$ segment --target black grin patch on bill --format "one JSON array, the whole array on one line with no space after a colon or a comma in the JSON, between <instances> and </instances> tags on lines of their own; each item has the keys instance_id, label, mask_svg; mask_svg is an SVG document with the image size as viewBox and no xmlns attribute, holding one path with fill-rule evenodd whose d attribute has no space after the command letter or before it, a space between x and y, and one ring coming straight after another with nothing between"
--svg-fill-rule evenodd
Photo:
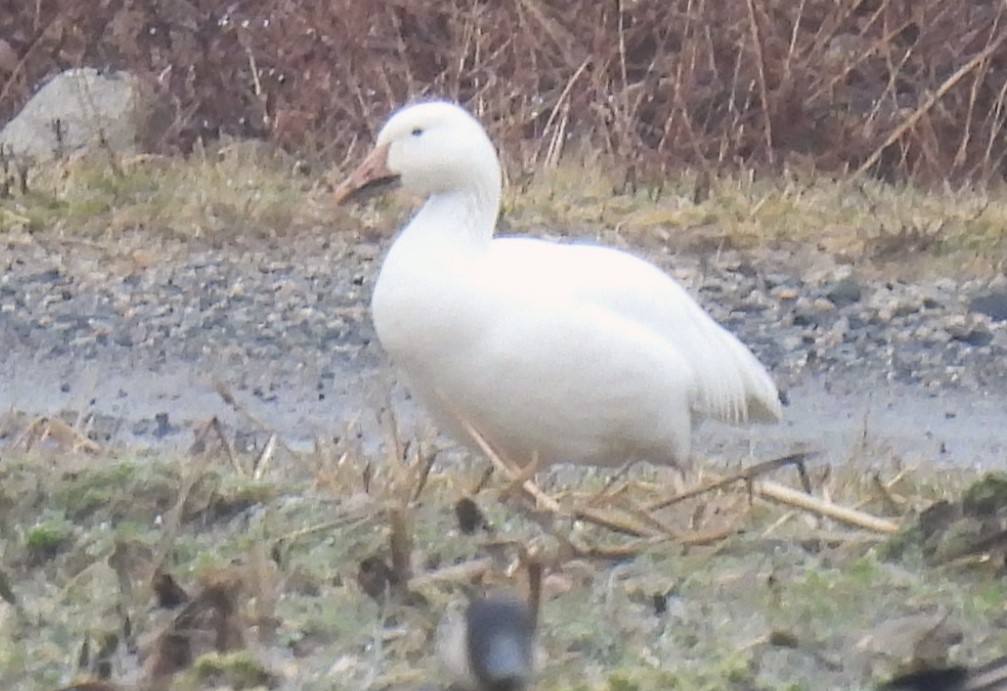
<instances>
[{"instance_id":1,"label":"black grin patch on bill","mask_svg":"<svg viewBox=\"0 0 1007 691\"><path fill-rule=\"evenodd\" d=\"M396 175L392 175L372 179L354 190L343 199L341 203L355 202L359 202L379 196L392 190L398 187L401 181L400 176Z\"/></svg>"}]
</instances>

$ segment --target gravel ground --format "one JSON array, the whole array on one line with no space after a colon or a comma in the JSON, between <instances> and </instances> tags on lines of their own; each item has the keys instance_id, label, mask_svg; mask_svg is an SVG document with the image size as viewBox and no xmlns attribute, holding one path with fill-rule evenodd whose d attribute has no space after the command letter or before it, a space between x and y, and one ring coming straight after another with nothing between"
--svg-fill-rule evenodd
<instances>
[{"instance_id":1,"label":"gravel ground","mask_svg":"<svg viewBox=\"0 0 1007 691\"><path fill-rule=\"evenodd\" d=\"M391 378L367 318L367 302L383 248L381 243L320 231L287 238L235 236L214 242L125 236L116 242L84 242L43 235L4 237L0 252L0 408L10 420L62 411L88 418L92 435L100 442L121 442L167 449L190 443L192 424L215 414L254 440L253 428L213 391L223 382L250 412L295 443L342 430L346 420L385 403ZM654 249L641 252L670 269L717 319L740 336L773 372L792 400L786 425L760 430L755 436L774 448L809 442L841 458L869 431L879 445L957 463L987 463L1003 457L996 431L1007 424L1007 276L960 279L944 276L911 281L885 280L878 269L856 269L822 253L781 249L721 252L712 257ZM697 449L731 450L750 438L709 425ZM12 440L18 424L0 425Z\"/></svg>"}]
</instances>

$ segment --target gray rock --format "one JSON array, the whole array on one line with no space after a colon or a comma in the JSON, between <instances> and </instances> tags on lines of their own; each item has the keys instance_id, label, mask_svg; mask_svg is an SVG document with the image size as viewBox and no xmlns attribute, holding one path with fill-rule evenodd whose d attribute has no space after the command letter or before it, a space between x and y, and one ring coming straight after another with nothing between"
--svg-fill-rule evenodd
<instances>
[{"instance_id":1,"label":"gray rock","mask_svg":"<svg viewBox=\"0 0 1007 691\"><path fill-rule=\"evenodd\" d=\"M862 294L862 290L858 281L851 276L847 276L834 284L826 293L826 297L834 304L838 307L846 306L860 301Z\"/></svg>"},{"instance_id":2,"label":"gray rock","mask_svg":"<svg viewBox=\"0 0 1007 691\"><path fill-rule=\"evenodd\" d=\"M970 327L952 327L948 331L953 340L959 341L975 347L980 347L988 345L993 339L993 335L989 329L979 323Z\"/></svg>"},{"instance_id":3,"label":"gray rock","mask_svg":"<svg viewBox=\"0 0 1007 691\"><path fill-rule=\"evenodd\" d=\"M134 151L136 145L138 120L139 80L128 72L103 73L93 68L74 68L66 71L51 79L0 132L0 149L18 156L40 161L63 157L105 143L118 153Z\"/></svg>"},{"instance_id":4,"label":"gray rock","mask_svg":"<svg viewBox=\"0 0 1007 691\"><path fill-rule=\"evenodd\" d=\"M962 340L969 345L977 347L982 347L991 343L993 339L993 335L987 330L977 327L970 331Z\"/></svg>"},{"instance_id":5,"label":"gray rock","mask_svg":"<svg viewBox=\"0 0 1007 691\"><path fill-rule=\"evenodd\" d=\"M986 294L977 296L970 301L969 306L970 311L986 315L996 322L1000 322L1007 321L1007 292L991 292Z\"/></svg>"}]
</instances>

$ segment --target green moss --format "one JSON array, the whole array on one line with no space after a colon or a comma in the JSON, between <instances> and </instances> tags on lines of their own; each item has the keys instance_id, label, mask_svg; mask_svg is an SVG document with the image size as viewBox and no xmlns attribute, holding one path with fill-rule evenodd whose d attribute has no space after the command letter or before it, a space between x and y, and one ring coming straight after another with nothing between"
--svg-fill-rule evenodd
<instances>
[{"instance_id":1,"label":"green moss","mask_svg":"<svg viewBox=\"0 0 1007 691\"><path fill-rule=\"evenodd\" d=\"M971 516L984 517L1007 510L1007 475L1000 473L989 473L967 488L962 497L962 508L964 513Z\"/></svg>"},{"instance_id":2,"label":"green moss","mask_svg":"<svg viewBox=\"0 0 1007 691\"><path fill-rule=\"evenodd\" d=\"M981 581L976 583L963 604L966 616L986 618L984 617L994 616L1003 611L1003 605L1007 598L1007 592L1004 581Z\"/></svg>"},{"instance_id":3,"label":"green moss","mask_svg":"<svg viewBox=\"0 0 1007 691\"><path fill-rule=\"evenodd\" d=\"M677 689L693 691L712 691L726 689L756 689L769 688L755 680L747 655L731 650L722 650L720 656L707 658L703 665L681 665L676 668L658 668L640 663L628 664L608 674L605 688L609 691L649 691L653 689ZM550 688L562 688L561 684Z\"/></svg>"},{"instance_id":4,"label":"green moss","mask_svg":"<svg viewBox=\"0 0 1007 691\"><path fill-rule=\"evenodd\" d=\"M639 691L641 688L638 682L628 677L627 673L621 671L612 673L608 679L608 687L610 691Z\"/></svg>"},{"instance_id":5,"label":"green moss","mask_svg":"<svg viewBox=\"0 0 1007 691\"><path fill-rule=\"evenodd\" d=\"M149 517L152 512L164 512L176 501L180 485L180 478L175 467L161 463L146 461L118 460L105 462L70 474L53 489L51 505L64 511L75 520L82 520L96 514L107 520L139 520Z\"/></svg>"},{"instance_id":6,"label":"green moss","mask_svg":"<svg viewBox=\"0 0 1007 691\"><path fill-rule=\"evenodd\" d=\"M277 496L279 490L275 484L267 481L259 481L246 477L226 474L217 470L210 470L202 475L192 489L186 501L184 516L185 521L197 521L207 523L227 520L254 506L266 503Z\"/></svg>"},{"instance_id":7,"label":"green moss","mask_svg":"<svg viewBox=\"0 0 1007 691\"><path fill-rule=\"evenodd\" d=\"M878 548L877 552L880 558L889 560L918 561L922 559L921 545L924 534L916 523L910 523L893 535L885 540Z\"/></svg>"},{"instance_id":8,"label":"green moss","mask_svg":"<svg viewBox=\"0 0 1007 691\"><path fill-rule=\"evenodd\" d=\"M876 559L873 554L868 554L855 560L849 565L843 568L844 574L849 580L851 586L869 588L876 582L879 575Z\"/></svg>"},{"instance_id":9,"label":"green moss","mask_svg":"<svg viewBox=\"0 0 1007 691\"><path fill-rule=\"evenodd\" d=\"M25 545L33 561L38 562L44 561L52 558L69 543L73 535L73 524L67 520L63 514L54 512L49 512L40 518L38 522L27 530L25 536Z\"/></svg>"},{"instance_id":10,"label":"green moss","mask_svg":"<svg viewBox=\"0 0 1007 691\"><path fill-rule=\"evenodd\" d=\"M233 689L247 689L272 685L273 677L260 661L250 651L237 651L231 653L221 654L212 653L200 656L193 664L175 683L174 688L183 689L201 689L210 686L216 688L225 687Z\"/></svg>"}]
</instances>

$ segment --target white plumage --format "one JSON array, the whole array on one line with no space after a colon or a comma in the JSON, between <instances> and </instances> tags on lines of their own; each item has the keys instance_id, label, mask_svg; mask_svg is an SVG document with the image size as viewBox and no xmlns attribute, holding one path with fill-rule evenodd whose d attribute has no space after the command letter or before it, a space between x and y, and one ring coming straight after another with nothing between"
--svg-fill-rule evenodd
<instances>
[{"instance_id":1,"label":"white plumage","mask_svg":"<svg viewBox=\"0 0 1007 691\"><path fill-rule=\"evenodd\" d=\"M382 266L372 299L373 322L382 345L448 434L472 443L459 415L505 457L522 465L532 459L611 465L637 460L676 464L688 461L693 418L712 417L732 423L779 420L781 409L777 387L757 359L738 339L715 322L674 280L652 264L615 249L585 244L562 244L529 238L493 238L502 187L498 157L482 126L462 108L442 101L409 106L395 113L380 132L375 150L336 192L341 201L360 189L391 181L428 196L425 204L396 239Z\"/></svg>"}]
</instances>

